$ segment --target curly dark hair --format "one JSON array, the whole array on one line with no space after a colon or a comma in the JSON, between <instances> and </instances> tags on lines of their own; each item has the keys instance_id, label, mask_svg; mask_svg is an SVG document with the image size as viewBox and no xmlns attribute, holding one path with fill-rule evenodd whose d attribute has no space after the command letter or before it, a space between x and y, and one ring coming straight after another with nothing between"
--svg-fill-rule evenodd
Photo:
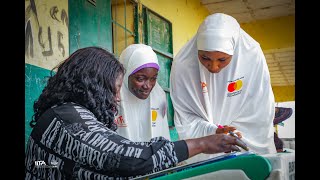
<instances>
[{"instance_id":1,"label":"curly dark hair","mask_svg":"<svg viewBox=\"0 0 320 180\"><path fill-rule=\"evenodd\" d=\"M115 99L116 91L115 83L117 78L125 73L125 70L123 66L116 58L113 54L102 48L98 47L87 47L79 49L70 55L67 59L51 70L50 76L46 85L38 99L34 103L33 107L34 111L30 125L33 128L41 115L49 108L55 105L60 105L66 102L73 102L81 105L87 108L96 116L97 120L105 124L109 128L115 131L118 127L114 122L114 117L117 113L117 103ZM56 73L53 71L57 69Z\"/></svg>"}]
</instances>

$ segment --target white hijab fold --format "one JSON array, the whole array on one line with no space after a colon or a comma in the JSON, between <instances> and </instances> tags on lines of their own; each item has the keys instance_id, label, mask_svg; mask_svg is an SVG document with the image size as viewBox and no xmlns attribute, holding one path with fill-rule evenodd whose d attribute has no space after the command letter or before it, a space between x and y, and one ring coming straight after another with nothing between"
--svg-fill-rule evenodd
<instances>
[{"instance_id":1,"label":"white hijab fold","mask_svg":"<svg viewBox=\"0 0 320 180\"><path fill-rule=\"evenodd\" d=\"M197 33L190 41L185 44L174 58L171 71L170 84L171 97L175 112L174 117L175 125L180 139L194 138L216 133L217 124L235 126L243 135L242 139L249 147L253 151L259 154L276 153L273 137L274 128L273 127L274 109L275 105L274 100L274 96L270 82L270 76L264 55L259 44L242 29L237 21L232 17L228 15L220 13L209 15L200 26ZM210 73L201 63L198 58L198 50L213 51L218 51L226 53L232 56L231 62L223 69L218 73ZM210 155L199 155L193 160L196 161L206 159Z\"/></svg>"},{"instance_id":2,"label":"white hijab fold","mask_svg":"<svg viewBox=\"0 0 320 180\"><path fill-rule=\"evenodd\" d=\"M150 141L152 137L162 136L170 141L169 127L168 126L166 111L167 105L165 93L158 83L153 88L148 98L143 100L138 98L129 91L128 86L128 78L130 74L140 67L153 62L159 66L157 56L150 46L142 44L131 44L121 54L119 60L125 67L126 71L120 93L121 99L118 115L116 116L115 121L118 126L117 133L127 138L132 141Z\"/></svg>"}]
</instances>

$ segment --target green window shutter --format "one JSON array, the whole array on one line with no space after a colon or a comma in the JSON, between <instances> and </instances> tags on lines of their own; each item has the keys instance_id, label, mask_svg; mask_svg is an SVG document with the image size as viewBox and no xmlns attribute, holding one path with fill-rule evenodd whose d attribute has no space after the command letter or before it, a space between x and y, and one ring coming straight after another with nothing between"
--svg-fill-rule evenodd
<instances>
[{"instance_id":1,"label":"green window shutter","mask_svg":"<svg viewBox=\"0 0 320 180\"><path fill-rule=\"evenodd\" d=\"M71 54L75 51L80 48L91 46L98 46L107 49L112 53L112 39L111 16L111 0L96 0L94 5L93 1L83 0L69 0L69 53Z\"/></svg>"},{"instance_id":2,"label":"green window shutter","mask_svg":"<svg viewBox=\"0 0 320 180\"><path fill-rule=\"evenodd\" d=\"M159 61L160 69L158 76L158 83L163 89L166 93L168 105L167 113L168 123L170 131L171 140L174 141L178 140L178 135L174 126L174 112L171 99L169 90L170 86L170 77L171 67L173 58L172 35L172 26L171 22L152 11L144 7L142 12L143 16L143 43L147 44L147 45L151 46L156 53Z\"/></svg>"}]
</instances>

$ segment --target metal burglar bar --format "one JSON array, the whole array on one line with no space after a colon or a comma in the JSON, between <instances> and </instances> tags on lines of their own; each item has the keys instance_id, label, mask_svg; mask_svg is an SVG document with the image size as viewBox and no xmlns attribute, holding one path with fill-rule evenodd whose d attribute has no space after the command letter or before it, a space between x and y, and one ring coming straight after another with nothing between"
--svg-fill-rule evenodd
<instances>
[{"instance_id":1,"label":"metal burglar bar","mask_svg":"<svg viewBox=\"0 0 320 180\"><path fill-rule=\"evenodd\" d=\"M128 0L112 0L111 5L112 14L112 18L111 23L112 21L113 43L113 52L115 56L119 57L121 53L127 46L136 42L135 24L136 18L137 20L136 15L135 10L136 12L137 5L134 1Z\"/></svg>"}]
</instances>

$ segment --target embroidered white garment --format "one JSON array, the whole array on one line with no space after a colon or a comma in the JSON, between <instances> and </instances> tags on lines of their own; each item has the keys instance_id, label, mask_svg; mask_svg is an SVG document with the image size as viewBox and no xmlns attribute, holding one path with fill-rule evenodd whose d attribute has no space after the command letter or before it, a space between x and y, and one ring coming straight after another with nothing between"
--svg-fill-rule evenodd
<instances>
[{"instance_id":1,"label":"embroidered white garment","mask_svg":"<svg viewBox=\"0 0 320 180\"><path fill-rule=\"evenodd\" d=\"M155 63L159 65L157 57L151 47L143 44L132 44L125 49L121 54L119 60L123 64L126 69L126 71L120 93L121 99L118 115L116 117L115 121L118 126L117 133L133 141L149 141L151 138L161 136L169 140L170 140L169 128L168 126L166 110L167 106L166 97L165 93L157 82L151 92L148 98L143 100L138 98L129 91L128 86L128 77L133 71L139 67L148 63Z\"/></svg>"},{"instance_id":2,"label":"embroidered white garment","mask_svg":"<svg viewBox=\"0 0 320 180\"><path fill-rule=\"evenodd\" d=\"M220 13L216 13L208 16L200 26L197 33L190 41L185 44L174 58L171 71L170 83L170 89L172 101L175 110L174 117L174 122L180 139L194 138L216 133L217 124L234 126L243 135L242 140L248 145L249 149L259 154L276 153L273 136L274 131L273 122L275 107L274 96L270 82L270 76L265 57L259 44L242 29L237 21L232 17L228 15ZM223 69L218 73L210 73L201 63L198 58L198 50L211 51L218 51L226 53L232 56L231 62ZM205 159L216 155L208 155L202 154L196 156L192 162Z\"/></svg>"}]
</instances>

